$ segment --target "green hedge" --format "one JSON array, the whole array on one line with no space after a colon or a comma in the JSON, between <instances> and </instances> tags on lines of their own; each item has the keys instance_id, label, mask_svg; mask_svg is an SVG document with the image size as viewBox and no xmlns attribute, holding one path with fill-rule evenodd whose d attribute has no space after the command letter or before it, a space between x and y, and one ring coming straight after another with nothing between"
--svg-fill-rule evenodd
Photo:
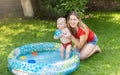
<instances>
[{"instance_id":1,"label":"green hedge","mask_svg":"<svg viewBox=\"0 0 120 75\"><path fill-rule=\"evenodd\" d=\"M85 15L83 14L85 11L86 5L88 1L89 0L40 0L38 1L39 5L38 3L39 11L37 11L36 17L38 17L42 19L46 19L53 20L59 17L60 16L65 16L66 17L69 11L73 11L73 10L78 12L82 15Z\"/></svg>"}]
</instances>

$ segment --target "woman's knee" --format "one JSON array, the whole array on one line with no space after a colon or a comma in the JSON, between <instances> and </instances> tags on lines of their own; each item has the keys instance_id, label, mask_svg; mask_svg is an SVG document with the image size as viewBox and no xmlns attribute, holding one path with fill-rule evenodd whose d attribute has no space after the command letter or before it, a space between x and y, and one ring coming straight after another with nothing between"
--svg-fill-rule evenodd
<instances>
[{"instance_id":1,"label":"woman's knee","mask_svg":"<svg viewBox=\"0 0 120 75\"><path fill-rule=\"evenodd\" d=\"M84 60L88 58L88 57L84 55L80 55L80 60Z\"/></svg>"}]
</instances>

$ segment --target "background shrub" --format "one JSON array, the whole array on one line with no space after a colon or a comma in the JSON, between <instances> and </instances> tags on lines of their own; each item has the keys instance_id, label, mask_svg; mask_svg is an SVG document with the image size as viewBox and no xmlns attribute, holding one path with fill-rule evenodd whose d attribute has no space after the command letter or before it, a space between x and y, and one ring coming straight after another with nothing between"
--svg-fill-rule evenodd
<instances>
[{"instance_id":1,"label":"background shrub","mask_svg":"<svg viewBox=\"0 0 120 75\"><path fill-rule=\"evenodd\" d=\"M44 19L53 20L59 17L60 16L65 16L66 17L69 11L74 11L72 10L79 12L79 14L83 16L86 8L86 3L87 5L88 0L38 0L38 5L39 11L37 11L37 14L35 16L39 18Z\"/></svg>"}]
</instances>

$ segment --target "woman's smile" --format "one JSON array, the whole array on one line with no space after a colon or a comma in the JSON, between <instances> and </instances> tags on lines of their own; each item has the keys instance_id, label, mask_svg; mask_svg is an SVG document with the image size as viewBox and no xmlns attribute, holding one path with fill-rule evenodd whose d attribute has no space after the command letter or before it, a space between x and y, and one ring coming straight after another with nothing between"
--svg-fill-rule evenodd
<instances>
[{"instance_id":1,"label":"woman's smile","mask_svg":"<svg viewBox=\"0 0 120 75\"><path fill-rule=\"evenodd\" d=\"M71 27L73 28L76 27L79 21L76 16L72 15L71 14L69 22Z\"/></svg>"}]
</instances>

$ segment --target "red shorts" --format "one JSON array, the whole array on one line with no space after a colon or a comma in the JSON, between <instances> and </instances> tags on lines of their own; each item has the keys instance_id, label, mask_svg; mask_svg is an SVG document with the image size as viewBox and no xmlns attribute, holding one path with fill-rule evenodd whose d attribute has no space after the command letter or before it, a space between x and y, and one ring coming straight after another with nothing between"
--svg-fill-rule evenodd
<instances>
[{"instance_id":1,"label":"red shorts","mask_svg":"<svg viewBox=\"0 0 120 75\"><path fill-rule=\"evenodd\" d=\"M72 45L72 41L69 42L64 44L63 42L62 44L63 46L66 50L66 48L68 45Z\"/></svg>"}]
</instances>

